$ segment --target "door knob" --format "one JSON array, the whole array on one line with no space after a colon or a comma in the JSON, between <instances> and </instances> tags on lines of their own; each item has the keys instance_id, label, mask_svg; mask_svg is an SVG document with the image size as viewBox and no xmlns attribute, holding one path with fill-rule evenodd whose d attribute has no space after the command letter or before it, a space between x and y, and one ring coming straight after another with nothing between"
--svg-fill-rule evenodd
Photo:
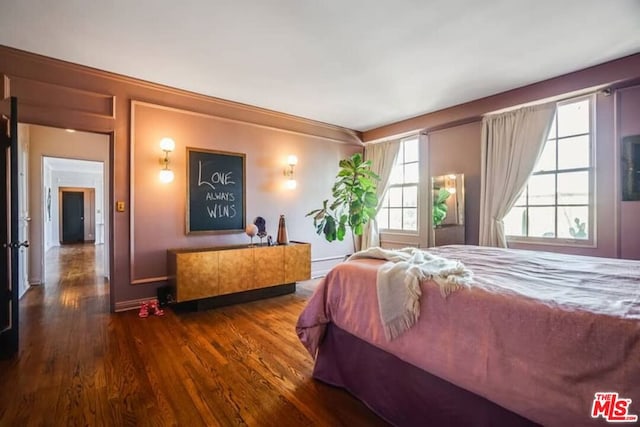
<instances>
[{"instance_id":1,"label":"door knob","mask_svg":"<svg viewBox=\"0 0 640 427\"><path fill-rule=\"evenodd\" d=\"M4 249L5 248L9 247L14 248L25 247L29 247L29 243L28 241L25 241L21 242L12 242L8 244L3 244Z\"/></svg>"}]
</instances>

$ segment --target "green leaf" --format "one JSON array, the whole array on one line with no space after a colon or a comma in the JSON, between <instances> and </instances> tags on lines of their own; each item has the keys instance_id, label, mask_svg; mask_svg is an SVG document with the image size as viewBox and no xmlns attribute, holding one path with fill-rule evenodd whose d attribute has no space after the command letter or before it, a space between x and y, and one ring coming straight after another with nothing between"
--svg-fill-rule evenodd
<instances>
[{"instance_id":1,"label":"green leaf","mask_svg":"<svg viewBox=\"0 0 640 427\"><path fill-rule=\"evenodd\" d=\"M354 234L357 235L362 235L363 233L363 225L362 223L358 223L355 227L354 230Z\"/></svg>"},{"instance_id":2,"label":"green leaf","mask_svg":"<svg viewBox=\"0 0 640 427\"><path fill-rule=\"evenodd\" d=\"M346 233L346 228L345 224L340 223L337 229L337 231L336 236L338 241L343 241Z\"/></svg>"},{"instance_id":3,"label":"green leaf","mask_svg":"<svg viewBox=\"0 0 640 427\"><path fill-rule=\"evenodd\" d=\"M377 195L375 193L371 192L367 192L364 196L364 203L366 207L377 207L378 201Z\"/></svg>"},{"instance_id":4,"label":"green leaf","mask_svg":"<svg viewBox=\"0 0 640 427\"><path fill-rule=\"evenodd\" d=\"M314 210L310 212L305 215L306 217L310 216L315 215L319 212L323 210L320 209L315 209L317 210Z\"/></svg>"},{"instance_id":5,"label":"green leaf","mask_svg":"<svg viewBox=\"0 0 640 427\"><path fill-rule=\"evenodd\" d=\"M450 193L447 189L443 188L440 188L435 201L435 204L440 204L447 200L450 195Z\"/></svg>"},{"instance_id":6,"label":"green leaf","mask_svg":"<svg viewBox=\"0 0 640 427\"><path fill-rule=\"evenodd\" d=\"M331 216L327 216L326 221L323 231L325 235L326 240L330 242L335 240L336 238L336 226L335 221Z\"/></svg>"}]
</instances>

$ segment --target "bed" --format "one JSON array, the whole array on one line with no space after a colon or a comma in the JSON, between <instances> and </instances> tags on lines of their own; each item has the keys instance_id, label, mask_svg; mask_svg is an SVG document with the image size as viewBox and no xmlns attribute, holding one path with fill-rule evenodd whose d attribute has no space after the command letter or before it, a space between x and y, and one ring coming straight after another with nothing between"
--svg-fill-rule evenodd
<instances>
[{"instance_id":1,"label":"bed","mask_svg":"<svg viewBox=\"0 0 640 427\"><path fill-rule=\"evenodd\" d=\"M607 412L604 404L599 407L596 418L591 417L595 393L618 393L619 398L630 399L627 415L640 415L640 262L635 261L472 246L454 245L428 249L431 254L460 261L474 273L471 285L443 297L435 281L421 281L420 316L416 324L391 341L386 338L381 324L375 283L378 270L386 261L375 259L358 259L338 264L319 284L300 316L296 328L302 343L315 359L314 378L346 389L393 425L542 425L557 426L605 425Z\"/></svg>"}]
</instances>

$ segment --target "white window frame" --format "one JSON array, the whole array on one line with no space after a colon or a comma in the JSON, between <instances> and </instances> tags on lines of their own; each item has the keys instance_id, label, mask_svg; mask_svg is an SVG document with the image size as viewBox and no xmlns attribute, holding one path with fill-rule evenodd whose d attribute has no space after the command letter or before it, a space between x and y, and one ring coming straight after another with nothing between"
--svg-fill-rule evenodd
<instances>
[{"instance_id":1,"label":"white window frame","mask_svg":"<svg viewBox=\"0 0 640 427\"><path fill-rule=\"evenodd\" d=\"M562 238L554 237L535 237L512 235L507 235L507 242L529 244L559 246L590 247L596 247L597 238L596 219L596 137L596 98L595 94L591 94L572 98L558 102L557 106L575 103L588 98L590 111L589 117L590 121L589 126L589 167L563 170L559 173L557 168L552 171L538 172L532 173L532 175L553 174L557 175L559 174L584 170L589 171L589 191L588 206L589 218L588 225L589 235L587 239ZM547 205L555 207L556 211L555 220L556 237L558 225L557 180L555 180L556 190L556 199L554 205ZM556 145L556 163L558 154L558 146L557 141L577 136L578 135L574 135L558 138L558 125L556 121L556 133L555 137ZM546 205L529 205L527 202L526 207L535 206L548 206ZM545 143L550 140L552 138L546 138Z\"/></svg>"},{"instance_id":2,"label":"white window frame","mask_svg":"<svg viewBox=\"0 0 640 427\"><path fill-rule=\"evenodd\" d=\"M397 235L418 236L420 232L421 216L421 192L422 188L421 183L422 178L421 174L422 154L421 139L419 134L412 135L402 138L400 143L401 145L397 155L398 156L403 155L404 151L404 142L410 140L416 140L418 149L418 160L414 162L402 163L400 164L403 165L414 163L418 163L418 181L409 183L397 184L390 184L383 196L383 199L387 197L389 190L393 188L402 188L415 186L417 195L416 208L416 230L411 230L379 227L379 234L383 233L389 235ZM381 206L380 212L378 214L385 208L391 209L388 205L386 206ZM412 208L414 207L405 207L403 202L403 206L399 209ZM394 168L397 164L397 157L394 160ZM390 176L393 176L393 170L392 172ZM389 224L388 219L386 224Z\"/></svg>"}]
</instances>

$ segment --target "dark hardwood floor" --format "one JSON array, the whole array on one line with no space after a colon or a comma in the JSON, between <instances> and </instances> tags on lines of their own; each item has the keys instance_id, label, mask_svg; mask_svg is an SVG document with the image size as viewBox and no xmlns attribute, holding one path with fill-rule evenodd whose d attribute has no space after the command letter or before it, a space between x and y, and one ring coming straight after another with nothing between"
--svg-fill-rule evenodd
<instances>
[{"instance_id":1,"label":"dark hardwood floor","mask_svg":"<svg viewBox=\"0 0 640 427\"><path fill-rule=\"evenodd\" d=\"M386 424L357 400L342 390L317 382L311 378L312 360L299 342L294 329L295 322L312 290L313 282L304 282L295 294L202 312L178 313L168 309L162 317L139 318L137 311L109 314L108 286L95 262L101 255L101 246L79 245L54 249L47 254L48 272L46 286L30 289L20 302L21 349L18 357L9 361L0 361L0 426L34 426L57 425L84 426L170 426L243 426L374 426Z\"/></svg>"}]
</instances>

